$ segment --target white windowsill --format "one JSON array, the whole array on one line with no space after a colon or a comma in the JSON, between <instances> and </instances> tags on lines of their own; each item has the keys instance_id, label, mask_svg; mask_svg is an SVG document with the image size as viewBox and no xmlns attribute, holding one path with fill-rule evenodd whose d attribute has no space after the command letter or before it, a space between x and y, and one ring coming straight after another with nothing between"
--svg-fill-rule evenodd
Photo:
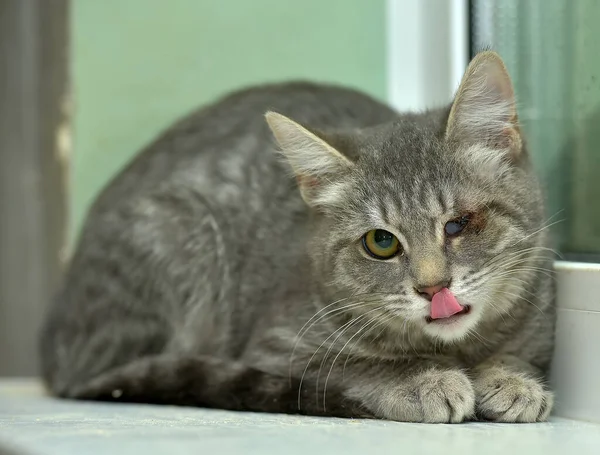
<instances>
[{"instance_id":1,"label":"white windowsill","mask_svg":"<svg viewBox=\"0 0 600 455\"><path fill-rule=\"evenodd\" d=\"M580 455L597 454L600 446L600 425L555 418L548 424L510 424L470 423L459 425L430 425L371 420L359 420L229 412L225 411L165 406L83 402L51 399L42 395L37 382L0 380L0 454L4 446L19 448L18 455L27 453L44 455L119 454L253 454L341 454L350 455L399 453L414 454L476 455L491 453L509 453L513 455L557 455L567 453Z\"/></svg>"}]
</instances>

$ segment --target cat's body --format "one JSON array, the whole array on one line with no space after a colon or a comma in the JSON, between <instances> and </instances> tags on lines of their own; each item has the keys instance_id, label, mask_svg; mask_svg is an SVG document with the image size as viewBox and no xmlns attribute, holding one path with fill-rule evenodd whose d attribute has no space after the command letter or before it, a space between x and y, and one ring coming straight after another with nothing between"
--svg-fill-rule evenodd
<instances>
[{"instance_id":1,"label":"cat's body","mask_svg":"<svg viewBox=\"0 0 600 455\"><path fill-rule=\"evenodd\" d=\"M542 384L551 356L554 319L543 236L541 199L524 150L510 160L476 157L472 139L466 152L473 162L460 169L459 160L444 158L459 142L449 129L457 110L442 109L424 114L399 115L374 100L351 90L308 84L285 84L242 91L181 121L150 146L102 192L91 210L63 286L52 308L42 336L42 360L45 379L52 393L67 397L159 402L248 410L350 416L369 416L412 421L463 421L477 412L485 418L503 421L542 421L550 411L552 397ZM440 282L457 295L466 314L442 320L429 317L428 288ZM388 228L403 246L386 261L366 255L360 240L368 230ZM444 240L444 222L469 212L465 237ZM293 118L317 136L280 115L269 114L272 133L263 116L269 110ZM498 268L493 287L485 288L486 269ZM452 186L461 182L466 193L456 198ZM277 153L274 132L289 164ZM459 249L462 241L469 241L473 249ZM290 163L296 174L298 184L290 174ZM504 129L497 142L507 138Z\"/></svg>"}]
</instances>

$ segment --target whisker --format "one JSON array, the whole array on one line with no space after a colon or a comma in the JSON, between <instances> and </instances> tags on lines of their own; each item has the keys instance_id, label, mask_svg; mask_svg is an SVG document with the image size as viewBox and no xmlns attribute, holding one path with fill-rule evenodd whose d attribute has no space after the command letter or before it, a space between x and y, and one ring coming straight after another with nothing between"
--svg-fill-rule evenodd
<instances>
[{"instance_id":1,"label":"whisker","mask_svg":"<svg viewBox=\"0 0 600 455\"><path fill-rule=\"evenodd\" d=\"M511 263L513 261L527 261L548 260L551 258L547 255L537 254L532 253L539 248L532 248L530 249L522 250L516 253L510 254L505 257L499 257L495 259L495 260L485 264L484 267L496 266L500 264L502 265Z\"/></svg>"},{"instance_id":2,"label":"whisker","mask_svg":"<svg viewBox=\"0 0 600 455\"><path fill-rule=\"evenodd\" d=\"M490 268L507 268L520 262L524 263L527 261L535 262L537 260L549 259L549 257L545 255L531 255L525 258L522 258L535 250L546 251L557 253L553 250L545 247L530 247L516 252L507 254L504 252L493 257L480 266L480 270L473 273L464 283L465 286L471 286L478 282L482 277L490 273Z\"/></svg>"},{"instance_id":3,"label":"whisker","mask_svg":"<svg viewBox=\"0 0 600 455\"><path fill-rule=\"evenodd\" d=\"M514 277L510 277L506 278L502 277L498 278L494 277L490 277L489 283L503 285L510 284L514 285L514 281L518 281L523 285L521 288L522 291L527 293L535 298L537 295L525 287L531 284L522 279Z\"/></svg>"},{"instance_id":4,"label":"whisker","mask_svg":"<svg viewBox=\"0 0 600 455\"><path fill-rule=\"evenodd\" d=\"M358 335L367 327L373 323L379 320L375 317L368 321L353 335L349 338L336 355L333 360L325 381L323 395L323 409L326 413L326 394L328 382L337 360L339 358L343 351L354 338Z\"/></svg>"},{"instance_id":5,"label":"whisker","mask_svg":"<svg viewBox=\"0 0 600 455\"><path fill-rule=\"evenodd\" d=\"M526 255L534 251L543 251L550 252L556 254L554 250L550 248L538 246L533 246L513 252L504 251L494 256L485 262L481 267L482 268L490 266L494 264L508 260L515 259ZM545 259L550 259L546 256L536 256L536 258Z\"/></svg>"},{"instance_id":6,"label":"whisker","mask_svg":"<svg viewBox=\"0 0 600 455\"><path fill-rule=\"evenodd\" d=\"M350 348L345 360L344 365L342 371L342 379L344 379L345 369L351 355L354 349L361 340L366 336L371 333L378 327L383 326L381 331L374 338L378 338L383 332L386 328L386 325L388 322L396 317L394 314L390 314L387 318L382 319L379 323L372 327L366 332L361 335L354 343Z\"/></svg>"},{"instance_id":7,"label":"whisker","mask_svg":"<svg viewBox=\"0 0 600 455\"><path fill-rule=\"evenodd\" d=\"M525 265L531 262L535 262L536 259L541 258L545 258L545 256L539 256L535 255L527 258L514 258L511 256L502 259L504 261L497 261L496 267L501 268L507 268L499 273L493 272L490 268L486 268L477 273L469 280L464 282L462 285L469 288L480 287L484 280L493 280L499 278L512 277L524 271L532 272L532 269L526 270L526 268L537 267L535 271L546 275L554 275L556 272L552 269L530 265ZM515 267L512 269L508 268Z\"/></svg>"},{"instance_id":8,"label":"whisker","mask_svg":"<svg viewBox=\"0 0 600 455\"><path fill-rule=\"evenodd\" d=\"M414 354L418 356L418 352L415 346L412 341L411 337L411 333L410 329L408 330L406 330L408 341L410 346L414 353ZM408 320L405 321L405 327L407 324Z\"/></svg>"},{"instance_id":9,"label":"whisker","mask_svg":"<svg viewBox=\"0 0 600 455\"><path fill-rule=\"evenodd\" d=\"M343 307L333 309L320 316L315 319L316 316L322 311L336 304L354 297L348 297L350 298L341 299L323 308L309 319L300 330L296 336L294 345L290 355L289 366L289 377L291 382L293 371L293 359L299 344L302 339L314 325L324 320L328 316L332 316L336 314L341 313L347 310L359 308L374 303L373 301L365 301L357 302L343 306Z\"/></svg>"},{"instance_id":10,"label":"whisker","mask_svg":"<svg viewBox=\"0 0 600 455\"><path fill-rule=\"evenodd\" d=\"M299 384L298 393L298 409L301 410L301 391L305 376L312 361L319 351L325 344L329 339L336 335L337 332L345 329L348 325L353 323L357 318L353 318L348 321L337 329L332 333L319 345L310 358L307 363L302 374Z\"/></svg>"},{"instance_id":11,"label":"whisker","mask_svg":"<svg viewBox=\"0 0 600 455\"><path fill-rule=\"evenodd\" d=\"M317 396L318 394L318 390L320 379L322 369L326 362L329 357L331 351L336 344L339 339L353 326L361 320L367 317L371 313L380 310L379 308L375 308L365 313L354 319L354 322L346 327L344 330L343 329L329 346L320 364L319 369L316 380ZM318 401L317 404L318 407Z\"/></svg>"},{"instance_id":12,"label":"whisker","mask_svg":"<svg viewBox=\"0 0 600 455\"><path fill-rule=\"evenodd\" d=\"M527 302L533 306L546 318L547 318L547 316L537 305L526 298L517 294L511 293L507 291L500 291L505 294L513 297L517 299L521 299Z\"/></svg>"},{"instance_id":13,"label":"whisker","mask_svg":"<svg viewBox=\"0 0 600 455\"><path fill-rule=\"evenodd\" d=\"M499 277L504 277L522 273L523 272L531 272L540 273L551 279L555 279L555 271L543 268L535 267L531 266L525 267L520 267L508 270L497 275Z\"/></svg>"},{"instance_id":14,"label":"whisker","mask_svg":"<svg viewBox=\"0 0 600 455\"><path fill-rule=\"evenodd\" d=\"M302 327L299 331L297 336L299 336L306 327L312 320L318 316L321 312L326 310L332 306L345 301L352 299L359 298L364 298L366 296L375 298L379 298L381 296L390 296L396 295L392 293L374 292L370 292L368 293L354 294L348 297L343 298L335 301L327 305L316 312Z\"/></svg>"},{"instance_id":15,"label":"whisker","mask_svg":"<svg viewBox=\"0 0 600 455\"><path fill-rule=\"evenodd\" d=\"M489 340L482 335L476 330L472 330L474 331L469 332L469 336L472 335L479 341L485 345L486 346L490 346L490 340Z\"/></svg>"},{"instance_id":16,"label":"whisker","mask_svg":"<svg viewBox=\"0 0 600 455\"><path fill-rule=\"evenodd\" d=\"M489 299L488 299L486 303L501 317L503 322L506 323L506 320L504 319L504 315L508 315L509 316L514 320L515 320L514 316L511 314L504 311L500 308L493 302Z\"/></svg>"},{"instance_id":17,"label":"whisker","mask_svg":"<svg viewBox=\"0 0 600 455\"><path fill-rule=\"evenodd\" d=\"M560 219L544 226L529 234L515 243L509 247L513 247L522 242L541 232L549 228L566 220L567 219Z\"/></svg>"}]
</instances>

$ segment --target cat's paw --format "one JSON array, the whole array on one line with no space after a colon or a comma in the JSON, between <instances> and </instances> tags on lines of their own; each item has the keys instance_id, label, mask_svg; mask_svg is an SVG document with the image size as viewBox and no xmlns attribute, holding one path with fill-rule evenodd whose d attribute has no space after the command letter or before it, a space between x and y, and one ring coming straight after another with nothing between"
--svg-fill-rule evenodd
<instances>
[{"instance_id":1,"label":"cat's paw","mask_svg":"<svg viewBox=\"0 0 600 455\"><path fill-rule=\"evenodd\" d=\"M380 410L383 417L392 420L408 422L441 423L458 423L469 419L474 416L475 402L475 396L473 387L468 377L461 370L442 370L432 369L414 375L408 378L403 383L389 391L381 402Z\"/></svg>"},{"instance_id":2,"label":"cat's paw","mask_svg":"<svg viewBox=\"0 0 600 455\"><path fill-rule=\"evenodd\" d=\"M553 406L553 394L538 380L532 377L498 368L493 368L482 373L474 382L476 397L476 407L477 415L486 420L501 422L539 422L547 420Z\"/></svg>"}]
</instances>

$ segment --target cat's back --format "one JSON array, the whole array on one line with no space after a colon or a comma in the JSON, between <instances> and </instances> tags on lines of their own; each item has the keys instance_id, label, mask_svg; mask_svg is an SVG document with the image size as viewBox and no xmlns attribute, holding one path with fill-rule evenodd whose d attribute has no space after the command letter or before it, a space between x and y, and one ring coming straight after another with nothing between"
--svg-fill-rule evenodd
<instances>
[{"instance_id":1,"label":"cat's back","mask_svg":"<svg viewBox=\"0 0 600 455\"><path fill-rule=\"evenodd\" d=\"M305 261L302 244L306 229L307 207L302 200L289 170L276 151L275 143L264 116L267 111L277 111L315 129L344 129L375 125L392 119L396 114L382 103L353 90L307 83L290 83L252 88L235 93L180 120L139 153L134 160L109 183L97 198L87 216L61 288L50 311L41 338L44 378L57 392L75 378L91 374L82 359L95 360L94 348L102 346L104 366L96 364L94 372L136 356L136 352L159 352L165 346L196 346L203 352L238 352L264 307L295 292L304 292L303 265ZM202 318L188 317L187 304L201 310ZM230 333L237 333L234 342L222 341Z\"/></svg>"},{"instance_id":2,"label":"cat's back","mask_svg":"<svg viewBox=\"0 0 600 455\"><path fill-rule=\"evenodd\" d=\"M131 199L152 191L163 185L189 186L209 197L218 194L217 188L245 190L257 186L269 193L288 181L288 173L274 151L275 145L264 118L266 111L274 111L290 117L302 124L319 130L357 128L380 124L394 118L397 114L384 104L358 91L336 86L304 82L290 82L253 87L238 91L194 112L177 122L139 153L133 161L107 185L96 201L93 211L103 211L117 202Z\"/></svg>"}]
</instances>

